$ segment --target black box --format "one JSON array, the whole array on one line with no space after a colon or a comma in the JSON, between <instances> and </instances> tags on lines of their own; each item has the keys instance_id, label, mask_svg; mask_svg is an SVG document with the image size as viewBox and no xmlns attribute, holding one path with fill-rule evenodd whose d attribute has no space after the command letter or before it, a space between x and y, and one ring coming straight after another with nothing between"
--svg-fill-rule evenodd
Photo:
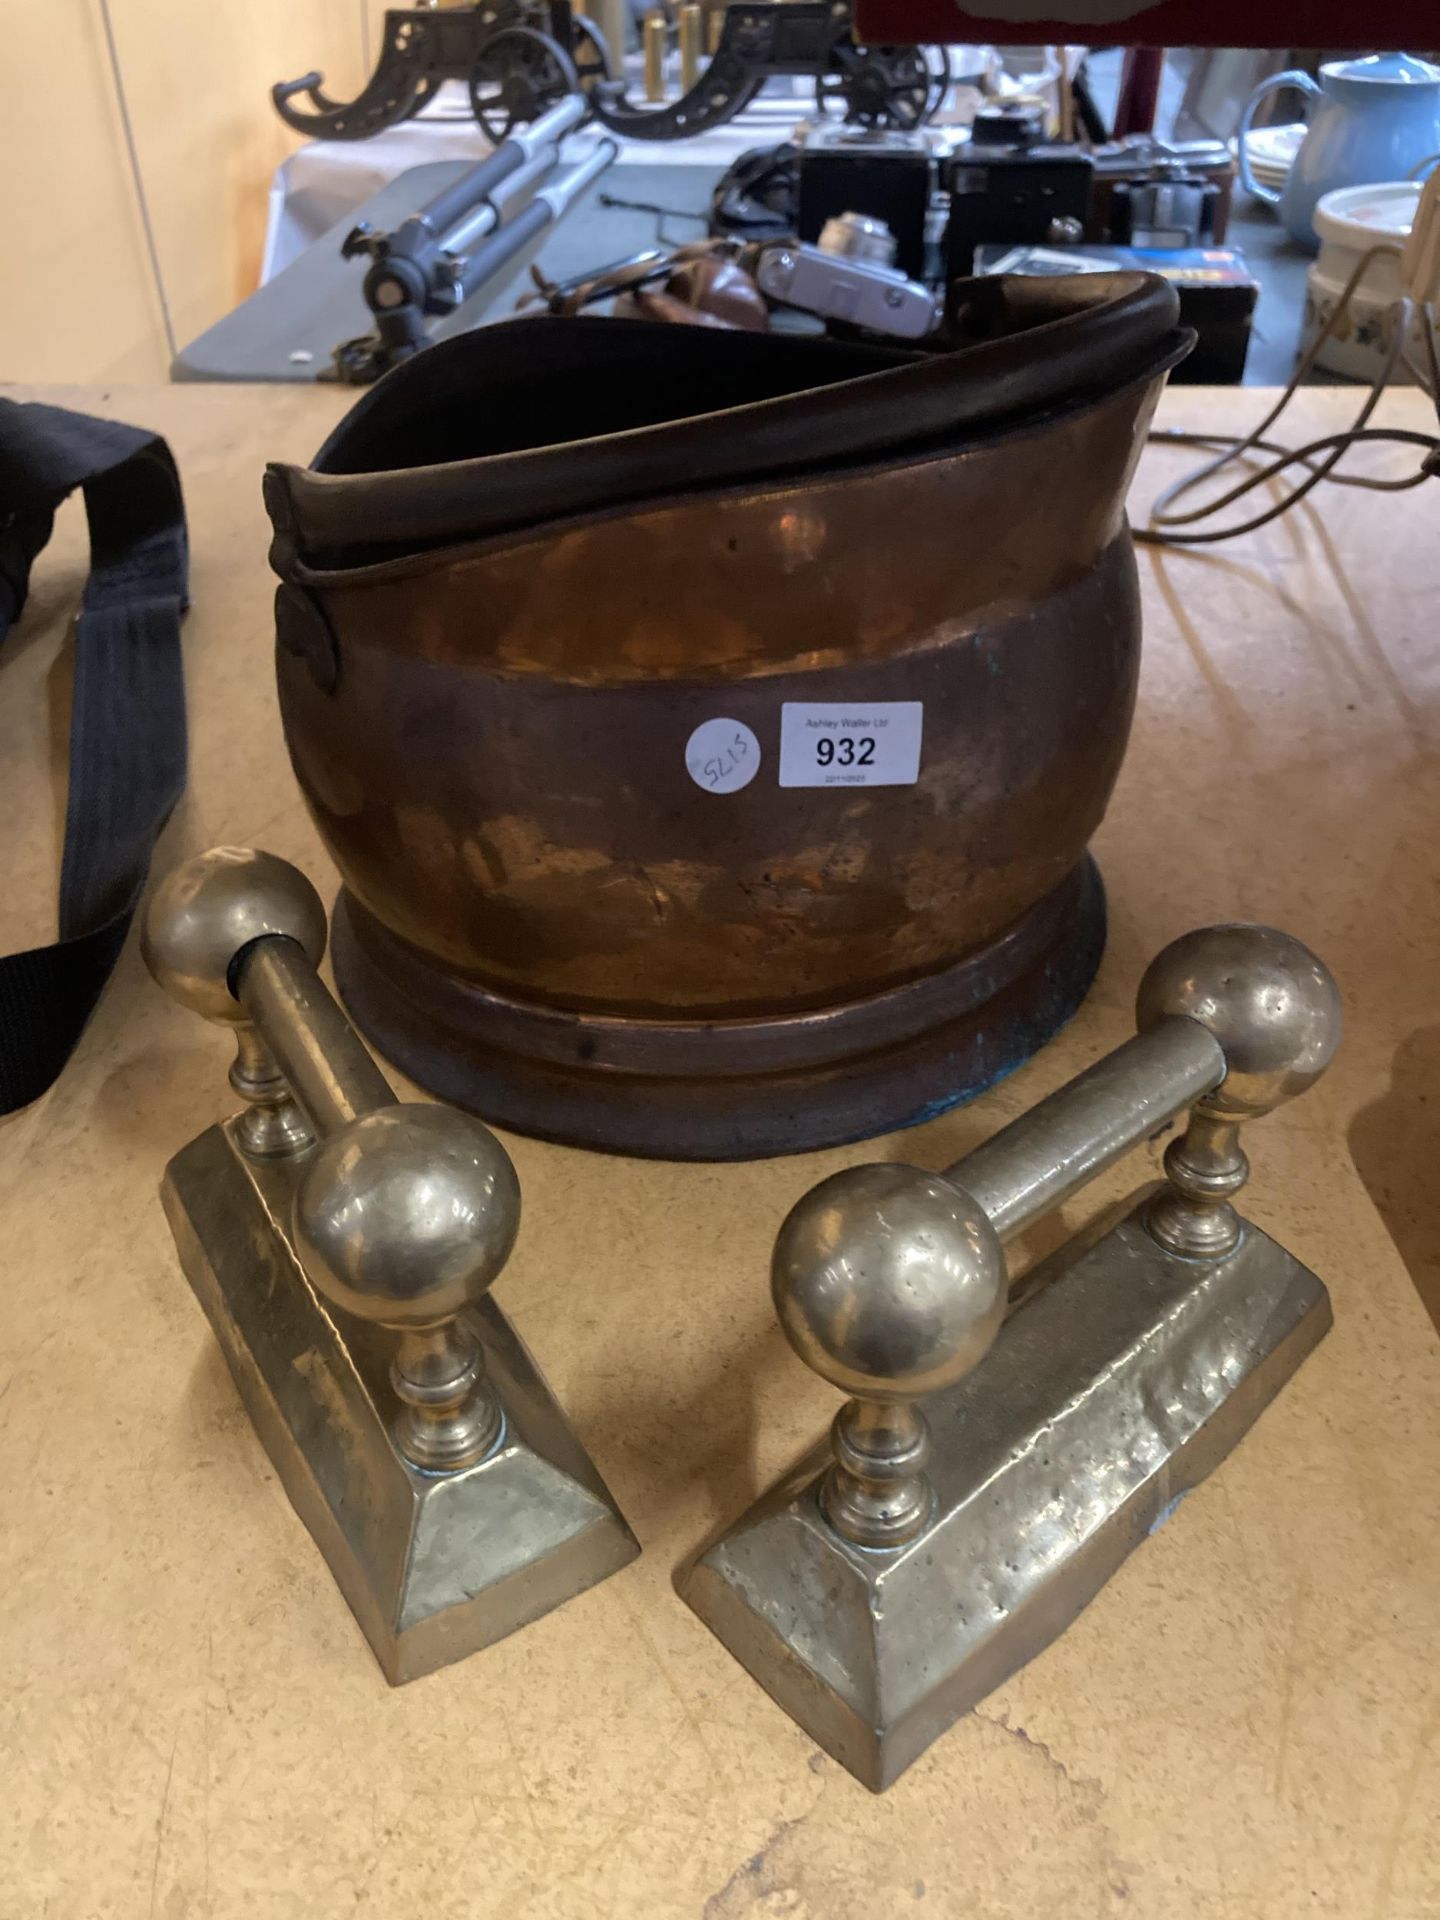
<instances>
[{"instance_id":1,"label":"black box","mask_svg":"<svg viewBox=\"0 0 1440 1920\"><path fill-rule=\"evenodd\" d=\"M946 247L947 278L972 274L977 248L989 244L1051 243L1082 238L1092 190L1093 165L1088 155L1071 144L990 145L974 142L960 149L946 166L944 184L950 200Z\"/></svg>"},{"instance_id":2,"label":"black box","mask_svg":"<svg viewBox=\"0 0 1440 1920\"><path fill-rule=\"evenodd\" d=\"M898 244L894 266L914 280L926 277L926 224L935 183L935 163L924 134L844 127L817 130L800 149L796 234L801 241L817 242L827 219L850 211L885 222Z\"/></svg>"}]
</instances>

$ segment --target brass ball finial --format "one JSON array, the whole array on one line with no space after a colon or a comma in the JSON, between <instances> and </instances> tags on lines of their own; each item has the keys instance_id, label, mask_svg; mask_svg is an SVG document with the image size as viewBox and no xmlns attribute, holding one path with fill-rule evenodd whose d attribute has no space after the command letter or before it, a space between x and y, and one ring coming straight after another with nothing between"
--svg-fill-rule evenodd
<instances>
[{"instance_id":1,"label":"brass ball finial","mask_svg":"<svg viewBox=\"0 0 1440 1920\"><path fill-rule=\"evenodd\" d=\"M318 1146L306 1167L295 1200L295 1233L310 1280L331 1302L358 1317L398 1329L428 1329L439 1325L480 1300L503 1268L519 1231L520 1191L514 1168L502 1145L479 1120L456 1109L417 1103L388 1106L366 1113Z\"/></svg>"},{"instance_id":2,"label":"brass ball finial","mask_svg":"<svg viewBox=\"0 0 1440 1920\"><path fill-rule=\"evenodd\" d=\"M988 1218L966 1192L941 1175L898 1164L875 1164L845 1170L820 1183L797 1203L780 1229L772 1264L772 1295L786 1338L805 1364L845 1392L877 1399L909 1399L955 1384L982 1357L1002 1322L1006 1296L1005 1257Z\"/></svg>"},{"instance_id":3,"label":"brass ball finial","mask_svg":"<svg viewBox=\"0 0 1440 1920\"><path fill-rule=\"evenodd\" d=\"M929 1434L916 1400L958 1383L983 1357L1003 1322L1007 1295L1005 1255L989 1219L969 1194L946 1177L903 1165L877 1164L845 1170L820 1183L793 1208L779 1234L772 1264L772 1294L782 1328L794 1351L810 1368L852 1397L837 1416L832 1435L835 1460L822 1486L821 1503L833 1526L856 1545L874 1548L896 1547L915 1537L928 1521L934 1497L925 1473Z\"/></svg>"},{"instance_id":4,"label":"brass ball finial","mask_svg":"<svg viewBox=\"0 0 1440 1920\"><path fill-rule=\"evenodd\" d=\"M1136 1018L1141 1033L1176 1015L1196 1020L1214 1034L1228 1063L1224 1081L1202 1102L1206 1111L1238 1120L1261 1116L1308 1088L1327 1068L1342 1037L1343 1015L1339 988L1325 964L1297 939L1263 925L1224 924L1189 932L1163 950L1146 971L1138 990Z\"/></svg>"},{"instance_id":5,"label":"brass ball finial","mask_svg":"<svg viewBox=\"0 0 1440 1920\"><path fill-rule=\"evenodd\" d=\"M408 1460L427 1471L454 1471L486 1457L503 1435L503 1415L484 1375L480 1345L459 1316L479 1302L503 1268L519 1231L520 1191L513 1165L501 1144L479 1120L453 1108L405 1103L367 1112L318 1146L305 1168L294 1202L294 1237L306 1273L317 1292L345 1312L400 1332L390 1378L402 1405L396 1438Z\"/></svg>"},{"instance_id":6,"label":"brass ball finial","mask_svg":"<svg viewBox=\"0 0 1440 1920\"><path fill-rule=\"evenodd\" d=\"M155 981L178 1002L209 1021L232 1027L248 1024L248 1016L231 990L232 968L236 956L254 940L270 934L292 937L318 966L326 947L326 918L323 902L308 878L290 863L261 851L223 847L203 853L170 872L152 891L143 918L141 944L143 957Z\"/></svg>"}]
</instances>

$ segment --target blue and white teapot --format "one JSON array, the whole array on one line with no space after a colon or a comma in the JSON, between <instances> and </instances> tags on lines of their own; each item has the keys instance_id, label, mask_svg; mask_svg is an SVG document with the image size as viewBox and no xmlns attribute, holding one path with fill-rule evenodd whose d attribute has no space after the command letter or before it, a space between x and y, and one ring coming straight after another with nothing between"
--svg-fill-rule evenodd
<instances>
[{"instance_id":1,"label":"blue and white teapot","mask_svg":"<svg viewBox=\"0 0 1440 1920\"><path fill-rule=\"evenodd\" d=\"M1320 84L1303 71L1291 70L1271 76L1254 91L1243 113L1237 141L1240 180L1249 193L1278 208L1281 221L1297 244L1314 253L1319 243L1311 222L1316 203L1325 194L1340 187L1406 179L1428 159L1440 155L1440 68L1404 53L1388 53L1322 65ZM1282 191L1278 192L1254 178L1245 146L1255 108L1266 95L1288 85L1313 96L1306 133Z\"/></svg>"}]
</instances>

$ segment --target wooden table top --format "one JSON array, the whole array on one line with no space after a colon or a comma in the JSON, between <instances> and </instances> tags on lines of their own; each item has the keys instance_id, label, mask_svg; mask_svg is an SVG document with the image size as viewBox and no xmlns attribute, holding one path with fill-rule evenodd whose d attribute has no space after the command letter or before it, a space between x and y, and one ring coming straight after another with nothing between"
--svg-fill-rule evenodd
<instances>
[{"instance_id":1,"label":"wooden table top","mask_svg":"<svg viewBox=\"0 0 1440 1920\"><path fill-rule=\"evenodd\" d=\"M1279 524L1200 555L1141 552L1147 639L1134 741L1096 848L1110 888L1111 945L1092 995L1067 1032L1001 1089L903 1138L904 1158L940 1166L1124 1037L1143 964L1178 931L1218 918L1270 919L1324 955L1347 993L1347 1043L1325 1082L1250 1132L1249 1212L1327 1281L1336 1328L1229 1461L1139 1551L1062 1639L949 1732L880 1800L817 1751L673 1595L675 1564L824 1430L836 1399L788 1355L764 1285L772 1233L789 1204L822 1173L877 1153L872 1144L761 1165L693 1166L608 1160L511 1137L526 1205L519 1249L497 1288L644 1544L638 1564L494 1649L391 1692L259 1447L176 1260L155 1190L165 1159L229 1107L226 1042L159 994L131 944L70 1068L48 1097L4 1125L0 1197L10 1254L0 1300L0 1754L0 1919L471 1914L518 1920L888 1920L900 1917L1419 1920L1440 1910L1440 1350L1422 1299L1440 1317L1440 647L1440 486L1394 495L1325 489ZM275 709L262 461L308 458L350 397L337 391L183 387L33 395L151 425L168 436L184 474L195 563L185 639L192 745L190 790L161 843L158 868L217 841L265 846L334 882L291 780ZM0 675L0 789L9 850L0 950L50 939L64 802L69 626L84 574L83 518L66 508ZM1169 392L1163 422L1242 431L1259 417L1254 389ZM1303 393L1292 437L1332 430L1354 411L1353 392ZM1066 1211L1072 1222L1154 1173L1152 1148ZM1194 455L1151 448L1136 487L1137 510ZM1388 398L1382 418L1423 428L1427 409L1416 394Z\"/></svg>"}]
</instances>

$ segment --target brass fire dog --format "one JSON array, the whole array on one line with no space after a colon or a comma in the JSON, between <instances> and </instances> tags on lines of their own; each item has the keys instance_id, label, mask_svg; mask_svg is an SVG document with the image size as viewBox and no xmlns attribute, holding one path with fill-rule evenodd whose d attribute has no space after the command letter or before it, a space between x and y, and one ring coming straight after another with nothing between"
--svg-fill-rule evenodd
<instances>
[{"instance_id":1,"label":"brass fire dog","mask_svg":"<svg viewBox=\"0 0 1440 1920\"><path fill-rule=\"evenodd\" d=\"M682 1596L805 1731L874 1791L884 1790L954 1721L1059 1634L1182 1494L1220 1463L1332 1324L1328 1295L1318 1279L1233 1207L1249 1173L1238 1127L1306 1089L1329 1064L1342 1030L1339 992L1325 967L1296 940L1261 926L1219 926L1184 936L1155 959L1138 991L1138 1035L940 1175L893 1163L855 1167L823 1181L796 1205L780 1231L771 1276L776 1313L799 1358L848 1395L829 1440L681 1573ZM1081 1235L1034 1273L1009 1319L1005 1243L1187 1107L1190 1123L1164 1154L1166 1178L1102 1237Z\"/></svg>"},{"instance_id":2,"label":"brass fire dog","mask_svg":"<svg viewBox=\"0 0 1440 1920\"><path fill-rule=\"evenodd\" d=\"M327 941L324 907L307 878L263 852L217 849L172 872L151 899L144 931L144 955L157 981L184 1006L235 1031L238 1052L230 1080L247 1109L193 1141L169 1163L161 1193L186 1273L212 1325L261 1440L392 1683L407 1681L489 1645L614 1572L638 1554L636 1541L519 1338L486 1295L515 1243L521 1209L517 1178L504 1148L478 1120L450 1108L400 1103L315 971Z\"/></svg>"}]
</instances>

